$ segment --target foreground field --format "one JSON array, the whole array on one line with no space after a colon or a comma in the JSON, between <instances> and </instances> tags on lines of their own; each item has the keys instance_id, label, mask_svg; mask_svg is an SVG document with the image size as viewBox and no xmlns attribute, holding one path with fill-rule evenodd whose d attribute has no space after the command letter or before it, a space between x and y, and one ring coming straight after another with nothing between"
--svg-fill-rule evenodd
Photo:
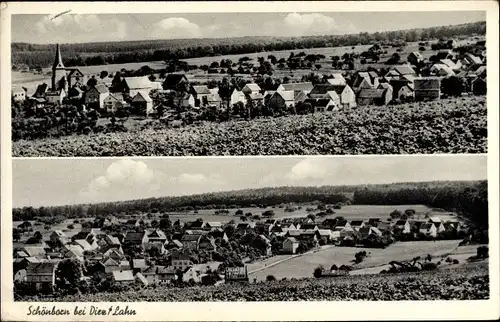
<instances>
[{"instance_id":1,"label":"foreground field","mask_svg":"<svg viewBox=\"0 0 500 322\"><path fill-rule=\"evenodd\" d=\"M288 278L302 278L311 277L315 268L319 265L321 265L328 269L334 264L338 266L345 265L350 265L354 269L361 269L373 267L378 267L387 264L391 261L409 260L417 256L425 257L428 254L438 256L453 252L458 245L459 241L453 240L445 240L441 241L396 242L385 249L372 249L353 247L327 247L317 252L289 259L273 266L269 263L267 268L262 269L250 275L251 279L255 278L259 281L265 280L268 275L274 275L277 279ZM370 255L359 264L353 265L353 261L356 253L364 250ZM382 268L375 271L380 272Z\"/></svg>"},{"instance_id":2,"label":"foreground field","mask_svg":"<svg viewBox=\"0 0 500 322\"><path fill-rule=\"evenodd\" d=\"M67 157L88 156L192 156L215 155L292 155L357 154L472 153L487 153L487 112L485 96L481 97L465 97L429 102L377 107L373 106L360 107L356 109L331 113L321 113L302 116L297 115L275 118L266 118L249 121L236 121L218 124L213 123L176 129L155 130L150 129L137 132L101 134L29 141L22 140L13 143L13 156L18 157L63 156Z\"/></svg>"},{"instance_id":3,"label":"foreground field","mask_svg":"<svg viewBox=\"0 0 500 322\"><path fill-rule=\"evenodd\" d=\"M352 276L316 280L310 279L291 281L281 281L243 285L225 285L212 287L170 288L165 289L161 288L115 293L106 293L61 297L56 301L67 302L138 302L143 301L156 302L189 301L285 301L339 300L390 301L399 300L477 300L489 298L489 282L488 267L486 263L481 263L468 268L433 272L410 273L395 275L374 275ZM44 298L16 298L16 300L31 301L42 301L53 300Z\"/></svg>"}]
</instances>

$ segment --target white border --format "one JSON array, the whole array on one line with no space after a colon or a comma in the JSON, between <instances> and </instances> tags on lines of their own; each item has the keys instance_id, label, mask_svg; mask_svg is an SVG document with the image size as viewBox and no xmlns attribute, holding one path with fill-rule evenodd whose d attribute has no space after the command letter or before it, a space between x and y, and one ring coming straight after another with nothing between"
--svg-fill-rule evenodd
<instances>
[{"instance_id":1,"label":"white border","mask_svg":"<svg viewBox=\"0 0 500 322\"><path fill-rule=\"evenodd\" d=\"M2 255L1 303L2 320L45 321L63 321L72 320L99 321L103 319L113 321L167 320L172 321L186 320L190 321L261 320L273 321L284 320L349 320L353 319L386 320L422 319L427 320L448 319L452 320L473 319L495 319L500 315L499 302L498 255L499 251L498 218L499 173L498 158L498 83L499 58L498 49L498 3L494 1L363 1L359 2L252 2L213 2L195 3L191 2L157 3L110 3L62 2L56 3L2 3L1 20L1 97L0 112L2 124L1 131L2 162L1 166L2 210L1 223ZM293 302L249 303L230 302L206 303L128 303L129 307L138 311L138 316L109 317L85 316L80 318L73 316L38 316L34 318L26 315L29 303L12 302L12 252L11 225L12 172L10 130L10 94L10 14L56 14L71 9L72 13L141 13L244 12L271 12L394 11L399 11L402 7L406 11L458 11L487 10L488 76L488 88L487 106L491 108L488 113L488 158L490 229L490 286L490 301L464 301L456 302L438 301L416 302ZM73 309L76 304L89 307L92 303L35 303L41 306ZM101 308L119 303L95 303Z\"/></svg>"}]
</instances>

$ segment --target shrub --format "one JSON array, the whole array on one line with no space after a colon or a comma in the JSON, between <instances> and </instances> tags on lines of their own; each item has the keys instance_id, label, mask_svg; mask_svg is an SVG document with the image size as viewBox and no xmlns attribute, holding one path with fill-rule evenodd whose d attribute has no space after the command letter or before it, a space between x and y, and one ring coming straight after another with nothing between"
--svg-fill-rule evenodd
<instances>
[{"instance_id":1,"label":"shrub","mask_svg":"<svg viewBox=\"0 0 500 322\"><path fill-rule=\"evenodd\" d=\"M429 271L436 270L438 269L438 265L435 263L429 262L422 264L422 270L425 271Z\"/></svg>"},{"instance_id":2,"label":"shrub","mask_svg":"<svg viewBox=\"0 0 500 322\"><path fill-rule=\"evenodd\" d=\"M453 259L453 264L459 264L459 261L457 259Z\"/></svg>"},{"instance_id":3,"label":"shrub","mask_svg":"<svg viewBox=\"0 0 500 322\"><path fill-rule=\"evenodd\" d=\"M452 263L452 261L453 261L451 257L447 257L445 261L447 263Z\"/></svg>"},{"instance_id":4,"label":"shrub","mask_svg":"<svg viewBox=\"0 0 500 322\"><path fill-rule=\"evenodd\" d=\"M480 258L488 258L489 256L489 250L488 246L479 246L477 249L477 257Z\"/></svg>"},{"instance_id":5,"label":"shrub","mask_svg":"<svg viewBox=\"0 0 500 322\"><path fill-rule=\"evenodd\" d=\"M275 276L273 275L269 275L266 277L266 281L271 282L272 282L277 280Z\"/></svg>"},{"instance_id":6,"label":"shrub","mask_svg":"<svg viewBox=\"0 0 500 322\"><path fill-rule=\"evenodd\" d=\"M362 252L357 252L355 255L355 263L361 263L367 255L366 251L360 251Z\"/></svg>"},{"instance_id":7,"label":"shrub","mask_svg":"<svg viewBox=\"0 0 500 322\"><path fill-rule=\"evenodd\" d=\"M314 273L313 274L315 278L319 278L323 276L324 271L324 267L321 265L320 265L314 269Z\"/></svg>"}]
</instances>

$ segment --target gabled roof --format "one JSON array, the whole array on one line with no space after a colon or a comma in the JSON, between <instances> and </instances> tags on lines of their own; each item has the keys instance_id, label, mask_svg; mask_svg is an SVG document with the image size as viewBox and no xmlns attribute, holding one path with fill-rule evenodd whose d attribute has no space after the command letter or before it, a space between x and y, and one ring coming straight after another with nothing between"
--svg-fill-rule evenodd
<instances>
[{"instance_id":1,"label":"gabled roof","mask_svg":"<svg viewBox=\"0 0 500 322\"><path fill-rule=\"evenodd\" d=\"M127 85L130 90L135 89L148 89L152 88L152 85L150 80L145 76L141 76L139 77L125 77L123 80Z\"/></svg>"},{"instance_id":2,"label":"gabled roof","mask_svg":"<svg viewBox=\"0 0 500 322\"><path fill-rule=\"evenodd\" d=\"M181 242L199 241L202 236L201 234L184 234L181 239Z\"/></svg>"},{"instance_id":3,"label":"gabled roof","mask_svg":"<svg viewBox=\"0 0 500 322\"><path fill-rule=\"evenodd\" d=\"M415 90L439 90L440 88L440 79L437 77L427 77L423 78L416 78L415 81L414 86L415 84Z\"/></svg>"},{"instance_id":4,"label":"gabled roof","mask_svg":"<svg viewBox=\"0 0 500 322\"><path fill-rule=\"evenodd\" d=\"M110 93L105 99L105 101L114 100L121 102L125 101L124 100L123 95L122 93Z\"/></svg>"},{"instance_id":5,"label":"gabled roof","mask_svg":"<svg viewBox=\"0 0 500 322\"><path fill-rule=\"evenodd\" d=\"M23 88L20 86L15 86L13 87L12 88L12 93L23 93L25 92Z\"/></svg>"},{"instance_id":6,"label":"gabled roof","mask_svg":"<svg viewBox=\"0 0 500 322\"><path fill-rule=\"evenodd\" d=\"M397 65L399 66L395 66L390 70L394 70L397 71L400 75L415 74L415 71L408 65Z\"/></svg>"},{"instance_id":7,"label":"gabled roof","mask_svg":"<svg viewBox=\"0 0 500 322\"><path fill-rule=\"evenodd\" d=\"M397 222L396 220L395 226L401 226L406 225L407 221L408 220L398 220Z\"/></svg>"},{"instance_id":8,"label":"gabled roof","mask_svg":"<svg viewBox=\"0 0 500 322\"><path fill-rule=\"evenodd\" d=\"M57 265L58 264L54 262L44 261L45 262L35 263L29 263L26 269L27 275L35 275L42 274L44 275L49 274L53 274Z\"/></svg>"},{"instance_id":9,"label":"gabled roof","mask_svg":"<svg viewBox=\"0 0 500 322\"><path fill-rule=\"evenodd\" d=\"M125 242L134 243L141 243L145 235L145 232L128 232L125 237Z\"/></svg>"},{"instance_id":10,"label":"gabled roof","mask_svg":"<svg viewBox=\"0 0 500 322\"><path fill-rule=\"evenodd\" d=\"M59 237L67 237L65 233L61 230L56 230L50 235L54 235L54 234L58 236Z\"/></svg>"},{"instance_id":11,"label":"gabled roof","mask_svg":"<svg viewBox=\"0 0 500 322\"><path fill-rule=\"evenodd\" d=\"M147 280L141 273L137 273L135 276L135 279L144 285L148 285L148 281Z\"/></svg>"},{"instance_id":12,"label":"gabled roof","mask_svg":"<svg viewBox=\"0 0 500 322\"><path fill-rule=\"evenodd\" d=\"M294 98L295 96L293 91L276 91L273 96L277 95L281 97L285 101L294 101Z\"/></svg>"},{"instance_id":13,"label":"gabled roof","mask_svg":"<svg viewBox=\"0 0 500 322\"><path fill-rule=\"evenodd\" d=\"M260 93L256 92L252 92L248 94L247 93L247 97L251 99L252 100L260 100L264 99L264 95Z\"/></svg>"},{"instance_id":14,"label":"gabled roof","mask_svg":"<svg viewBox=\"0 0 500 322\"><path fill-rule=\"evenodd\" d=\"M25 246L24 248L23 246L23 251L27 253L30 257L40 255L45 255L45 250L43 247L35 246Z\"/></svg>"},{"instance_id":15,"label":"gabled roof","mask_svg":"<svg viewBox=\"0 0 500 322\"><path fill-rule=\"evenodd\" d=\"M119 271L113 271L112 274L115 281L122 281L120 282L127 281L133 281L134 279L133 272L130 270L121 270Z\"/></svg>"},{"instance_id":16,"label":"gabled roof","mask_svg":"<svg viewBox=\"0 0 500 322\"><path fill-rule=\"evenodd\" d=\"M352 221L351 221L350 225L353 226L360 226L365 222L362 220L354 220Z\"/></svg>"},{"instance_id":17,"label":"gabled roof","mask_svg":"<svg viewBox=\"0 0 500 322\"><path fill-rule=\"evenodd\" d=\"M310 93L310 95L323 95L329 92L330 91L334 91L339 95L343 92L344 88L348 85L341 85L323 84L316 84Z\"/></svg>"},{"instance_id":18,"label":"gabled roof","mask_svg":"<svg viewBox=\"0 0 500 322\"><path fill-rule=\"evenodd\" d=\"M288 237L285 241L291 241L293 243L298 243L298 240L296 238L292 237Z\"/></svg>"},{"instance_id":19,"label":"gabled roof","mask_svg":"<svg viewBox=\"0 0 500 322\"><path fill-rule=\"evenodd\" d=\"M102 262L100 263L106 267L115 266L119 266L120 264L120 262L116 260L114 260L114 259L110 257L106 259Z\"/></svg>"},{"instance_id":20,"label":"gabled roof","mask_svg":"<svg viewBox=\"0 0 500 322\"><path fill-rule=\"evenodd\" d=\"M467 58L474 64L482 64L482 60L478 57L470 53L468 53L466 54L466 58Z\"/></svg>"},{"instance_id":21,"label":"gabled roof","mask_svg":"<svg viewBox=\"0 0 500 322\"><path fill-rule=\"evenodd\" d=\"M180 240L175 239L171 241L170 241L168 245L174 245L180 248L184 245L179 241Z\"/></svg>"},{"instance_id":22,"label":"gabled roof","mask_svg":"<svg viewBox=\"0 0 500 322\"><path fill-rule=\"evenodd\" d=\"M281 84L281 85L284 89L284 91L311 91L314 87L312 83L310 82L303 82L299 83L295 83Z\"/></svg>"},{"instance_id":23,"label":"gabled roof","mask_svg":"<svg viewBox=\"0 0 500 322\"><path fill-rule=\"evenodd\" d=\"M146 102L151 103L152 101L152 100L149 95L145 92L141 91L138 91L136 95L133 97L132 101L135 102Z\"/></svg>"},{"instance_id":24,"label":"gabled roof","mask_svg":"<svg viewBox=\"0 0 500 322\"><path fill-rule=\"evenodd\" d=\"M132 262L132 267L135 269L139 268L140 269L144 269L148 267L148 266L145 259L133 259Z\"/></svg>"},{"instance_id":25,"label":"gabled roof","mask_svg":"<svg viewBox=\"0 0 500 322\"><path fill-rule=\"evenodd\" d=\"M244 86L244 88L248 88L249 89L253 92L259 92L261 89L257 84L253 83L249 83Z\"/></svg>"},{"instance_id":26,"label":"gabled roof","mask_svg":"<svg viewBox=\"0 0 500 322\"><path fill-rule=\"evenodd\" d=\"M74 242L80 246L83 250L91 250L92 248L92 246L87 242L89 241L85 240L81 239L83 240L75 240Z\"/></svg>"},{"instance_id":27,"label":"gabled roof","mask_svg":"<svg viewBox=\"0 0 500 322\"><path fill-rule=\"evenodd\" d=\"M205 85L194 85L193 84L192 89L196 94L200 94L202 95L207 94L211 94L211 92L207 86Z\"/></svg>"},{"instance_id":28,"label":"gabled roof","mask_svg":"<svg viewBox=\"0 0 500 322\"><path fill-rule=\"evenodd\" d=\"M102 84L98 84L93 87L94 88L101 94L104 94L109 92L109 91L106 85Z\"/></svg>"},{"instance_id":29,"label":"gabled roof","mask_svg":"<svg viewBox=\"0 0 500 322\"><path fill-rule=\"evenodd\" d=\"M156 229L147 236L150 238L161 239L165 239L167 238L165 234L162 230Z\"/></svg>"}]
</instances>

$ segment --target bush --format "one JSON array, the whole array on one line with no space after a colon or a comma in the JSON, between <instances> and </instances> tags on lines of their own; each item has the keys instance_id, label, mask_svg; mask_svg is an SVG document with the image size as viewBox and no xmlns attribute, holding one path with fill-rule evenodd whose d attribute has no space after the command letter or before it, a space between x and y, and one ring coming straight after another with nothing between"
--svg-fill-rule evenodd
<instances>
[{"instance_id":1,"label":"bush","mask_svg":"<svg viewBox=\"0 0 500 322\"><path fill-rule=\"evenodd\" d=\"M452 263L452 261L453 261L451 257L447 257L445 261L447 263Z\"/></svg>"},{"instance_id":2,"label":"bush","mask_svg":"<svg viewBox=\"0 0 500 322\"><path fill-rule=\"evenodd\" d=\"M318 265L320 266L316 267L313 274L315 278L319 278L323 276L324 271L324 267L322 265Z\"/></svg>"},{"instance_id":3,"label":"bush","mask_svg":"<svg viewBox=\"0 0 500 322\"><path fill-rule=\"evenodd\" d=\"M357 252L355 255L355 260L354 260L357 264L362 262L367 255L366 251L360 251L362 252Z\"/></svg>"},{"instance_id":4,"label":"bush","mask_svg":"<svg viewBox=\"0 0 500 322\"><path fill-rule=\"evenodd\" d=\"M481 246L477 248L477 257L480 258L488 258L489 256L489 250L488 246Z\"/></svg>"},{"instance_id":5,"label":"bush","mask_svg":"<svg viewBox=\"0 0 500 322\"><path fill-rule=\"evenodd\" d=\"M423 264L422 265L422 270L425 271L429 271L436 270L438 269L438 265L436 263L428 262Z\"/></svg>"},{"instance_id":6,"label":"bush","mask_svg":"<svg viewBox=\"0 0 500 322\"><path fill-rule=\"evenodd\" d=\"M266 277L266 281L271 282L272 282L277 280L275 276L273 275L269 275Z\"/></svg>"},{"instance_id":7,"label":"bush","mask_svg":"<svg viewBox=\"0 0 500 322\"><path fill-rule=\"evenodd\" d=\"M459 264L459 261L457 259L453 259L453 264Z\"/></svg>"}]
</instances>

